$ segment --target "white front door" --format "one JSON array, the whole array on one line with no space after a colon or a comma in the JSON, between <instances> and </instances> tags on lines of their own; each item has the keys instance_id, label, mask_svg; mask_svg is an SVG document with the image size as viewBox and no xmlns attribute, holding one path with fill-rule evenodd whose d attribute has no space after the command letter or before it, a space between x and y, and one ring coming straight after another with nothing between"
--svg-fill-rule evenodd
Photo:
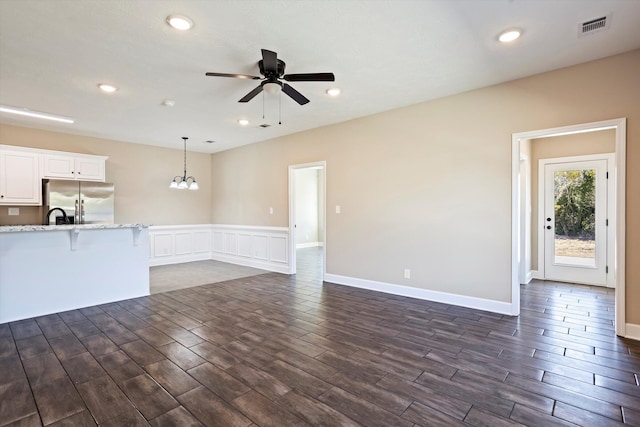
<instances>
[{"instance_id":1,"label":"white front door","mask_svg":"<svg viewBox=\"0 0 640 427\"><path fill-rule=\"evenodd\" d=\"M607 286L607 222L608 191L607 180L608 160L591 160L589 161L571 161L546 164L544 168L544 216L543 220L544 234L545 279Z\"/></svg>"}]
</instances>

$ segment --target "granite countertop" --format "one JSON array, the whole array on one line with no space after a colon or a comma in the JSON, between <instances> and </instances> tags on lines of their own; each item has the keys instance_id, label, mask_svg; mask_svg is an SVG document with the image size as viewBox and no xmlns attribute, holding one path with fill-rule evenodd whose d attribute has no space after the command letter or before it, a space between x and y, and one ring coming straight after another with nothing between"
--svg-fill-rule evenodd
<instances>
[{"instance_id":1,"label":"granite countertop","mask_svg":"<svg viewBox=\"0 0 640 427\"><path fill-rule=\"evenodd\" d=\"M110 229L135 228L146 228L150 225L140 224L70 224L68 225L18 225L0 226L0 233L5 232L22 232L45 231L83 230Z\"/></svg>"}]
</instances>

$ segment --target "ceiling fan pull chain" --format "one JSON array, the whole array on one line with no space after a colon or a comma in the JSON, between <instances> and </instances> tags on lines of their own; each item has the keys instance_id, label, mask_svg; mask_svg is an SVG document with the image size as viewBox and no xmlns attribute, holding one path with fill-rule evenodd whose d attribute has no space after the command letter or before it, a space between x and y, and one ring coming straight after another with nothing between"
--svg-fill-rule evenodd
<instances>
[{"instance_id":1,"label":"ceiling fan pull chain","mask_svg":"<svg viewBox=\"0 0 640 427\"><path fill-rule=\"evenodd\" d=\"M281 105L282 93L280 90L279 95L279 125L281 125L282 124L281 119Z\"/></svg>"},{"instance_id":2,"label":"ceiling fan pull chain","mask_svg":"<svg viewBox=\"0 0 640 427\"><path fill-rule=\"evenodd\" d=\"M262 117L264 121L265 118L265 98L264 91L262 95L263 101L263 113Z\"/></svg>"}]
</instances>

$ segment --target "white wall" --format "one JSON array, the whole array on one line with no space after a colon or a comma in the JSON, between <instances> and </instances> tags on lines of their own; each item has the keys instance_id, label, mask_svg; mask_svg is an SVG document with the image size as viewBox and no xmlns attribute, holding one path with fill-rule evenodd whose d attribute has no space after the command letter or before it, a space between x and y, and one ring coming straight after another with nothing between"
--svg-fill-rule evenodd
<instances>
[{"instance_id":1,"label":"white wall","mask_svg":"<svg viewBox=\"0 0 640 427\"><path fill-rule=\"evenodd\" d=\"M306 168L294 170L295 188L295 207L296 229L296 247L305 247L318 246L322 241L322 236L320 204L321 197L320 178L321 169L315 168Z\"/></svg>"}]
</instances>

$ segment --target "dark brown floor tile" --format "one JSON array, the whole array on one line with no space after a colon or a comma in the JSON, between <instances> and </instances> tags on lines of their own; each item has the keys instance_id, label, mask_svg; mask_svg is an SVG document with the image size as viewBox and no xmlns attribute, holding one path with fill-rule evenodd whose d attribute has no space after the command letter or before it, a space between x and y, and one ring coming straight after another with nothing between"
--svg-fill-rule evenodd
<instances>
[{"instance_id":1,"label":"dark brown floor tile","mask_svg":"<svg viewBox=\"0 0 640 427\"><path fill-rule=\"evenodd\" d=\"M120 384L124 381L144 373L143 369L121 350L98 357L97 360L108 373L114 381Z\"/></svg>"},{"instance_id":2,"label":"dark brown floor tile","mask_svg":"<svg viewBox=\"0 0 640 427\"><path fill-rule=\"evenodd\" d=\"M71 311L67 311L59 313L58 312L59 317L68 325L74 323L83 321L87 318L78 310L69 310Z\"/></svg>"},{"instance_id":3,"label":"dark brown floor tile","mask_svg":"<svg viewBox=\"0 0 640 427\"><path fill-rule=\"evenodd\" d=\"M301 391L313 397L316 397L330 389L332 385L285 362L277 360L263 369L290 387Z\"/></svg>"},{"instance_id":4,"label":"dark brown floor tile","mask_svg":"<svg viewBox=\"0 0 640 427\"><path fill-rule=\"evenodd\" d=\"M23 362L23 365L32 387L47 383L61 378L67 376L66 372L63 368L58 359L54 353L47 353L47 354L27 359Z\"/></svg>"},{"instance_id":5,"label":"dark brown floor tile","mask_svg":"<svg viewBox=\"0 0 640 427\"><path fill-rule=\"evenodd\" d=\"M40 427L43 425L40 419L40 415L36 413L6 425L5 427Z\"/></svg>"},{"instance_id":6,"label":"dark brown floor tile","mask_svg":"<svg viewBox=\"0 0 640 427\"><path fill-rule=\"evenodd\" d=\"M301 419L286 410L282 407L274 403L255 391L251 391L233 400L233 406L257 424L263 427L305 426L308 425Z\"/></svg>"},{"instance_id":7,"label":"dark brown floor tile","mask_svg":"<svg viewBox=\"0 0 640 427\"><path fill-rule=\"evenodd\" d=\"M56 338L52 339L48 342L57 356L61 360L86 352L86 348L82 344L74 335L69 334Z\"/></svg>"},{"instance_id":8,"label":"dark brown floor tile","mask_svg":"<svg viewBox=\"0 0 640 427\"><path fill-rule=\"evenodd\" d=\"M553 416L578 425L601 426L618 426L622 425L620 421L616 421L588 411L559 401L556 404L553 412Z\"/></svg>"},{"instance_id":9,"label":"dark brown floor tile","mask_svg":"<svg viewBox=\"0 0 640 427\"><path fill-rule=\"evenodd\" d=\"M439 391L438 388L430 388L426 386L391 375L388 375L378 382L377 385L398 395L415 401L446 413L457 419L463 419L470 409L472 404L460 399L456 396L447 395Z\"/></svg>"},{"instance_id":10,"label":"dark brown floor tile","mask_svg":"<svg viewBox=\"0 0 640 427\"><path fill-rule=\"evenodd\" d=\"M184 371L168 360L163 360L161 361L147 365L145 369L153 379L168 391L172 396L177 396L200 386L200 384Z\"/></svg>"},{"instance_id":11,"label":"dark brown floor tile","mask_svg":"<svg viewBox=\"0 0 640 427\"><path fill-rule=\"evenodd\" d=\"M268 373L245 364L237 364L226 370L226 372L266 397L274 401L291 390L290 387Z\"/></svg>"},{"instance_id":12,"label":"dark brown floor tile","mask_svg":"<svg viewBox=\"0 0 640 427\"><path fill-rule=\"evenodd\" d=\"M10 332L8 336L0 336L0 359L4 358L17 353L17 351L14 340L12 338ZM7 326L7 332L9 329Z\"/></svg>"},{"instance_id":13,"label":"dark brown floor tile","mask_svg":"<svg viewBox=\"0 0 640 427\"><path fill-rule=\"evenodd\" d=\"M261 368L274 361L277 358L273 355L263 352L255 347L249 346L242 342L238 341L234 341L222 347L226 350L246 363L256 367Z\"/></svg>"},{"instance_id":14,"label":"dark brown floor tile","mask_svg":"<svg viewBox=\"0 0 640 427\"><path fill-rule=\"evenodd\" d=\"M401 418L412 422L418 425L462 427L468 425L459 420L448 415L429 406L423 405L417 402L413 402L402 415Z\"/></svg>"},{"instance_id":15,"label":"dark brown floor tile","mask_svg":"<svg viewBox=\"0 0 640 427\"><path fill-rule=\"evenodd\" d=\"M62 364L74 383L79 384L100 377L107 375L105 371L90 353L86 352L75 356L62 360Z\"/></svg>"},{"instance_id":16,"label":"dark brown floor tile","mask_svg":"<svg viewBox=\"0 0 640 427\"><path fill-rule=\"evenodd\" d=\"M318 360L340 371L347 371L353 373L359 373L364 378L368 378L368 382L374 383L385 377L388 373L380 368L367 364L363 365L351 359L350 357L327 351L316 358Z\"/></svg>"},{"instance_id":17,"label":"dark brown floor tile","mask_svg":"<svg viewBox=\"0 0 640 427\"><path fill-rule=\"evenodd\" d=\"M11 383L17 381L26 381L25 373L22 368L22 364L18 354L14 354L1 359L0 360L0 386Z\"/></svg>"},{"instance_id":18,"label":"dark brown floor tile","mask_svg":"<svg viewBox=\"0 0 640 427\"><path fill-rule=\"evenodd\" d=\"M607 402L629 407L640 407L640 387L638 387L635 393L628 394L595 385L585 383L551 373L545 373L543 381L548 384L552 384L562 388L583 394Z\"/></svg>"},{"instance_id":19,"label":"dark brown floor tile","mask_svg":"<svg viewBox=\"0 0 640 427\"><path fill-rule=\"evenodd\" d=\"M178 402L149 376L145 374L130 379L123 382L121 387L124 392L142 414L148 419L152 419L178 406Z\"/></svg>"},{"instance_id":20,"label":"dark brown floor tile","mask_svg":"<svg viewBox=\"0 0 640 427\"><path fill-rule=\"evenodd\" d=\"M0 385L0 423L7 424L15 422L21 419L37 413L37 409L28 383L26 378L2 385Z\"/></svg>"},{"instance_id":21,"label":"dark brown floor tile","mask_svg":"<svg viewBox=\"0 0 640 427\"><path fill-rule=\"evenodd\" d=\"M43 424L47 425L83 411L86 407L69 378L65 376L56 380L38 385L33 387L33 392Z\"/></svg>"},{"instance_id":22,"label":"dark brown floor tile","mask_svg":"<svg viewBox=\"0 0 640 427\"><path fill-rule=\"evenodd\" d=\"M411 404L413 400L391 392L381 387L362 380L357 377L351 377L348 372L339 372L326 381L327 382L371 403L396 415L401 415Z\"/></svg>"},{"instance_id":23,"label":"dark brown floor tile","mask_svg":"<svg viewBox=\"0 0 640 427\"><path fill-rule=\"evenodd\" d=\"M164 359L165 357L148 344L141 340L133 341L119 346L120 348L126 352L135 362L142 366L159 361Z\"/></svg>"},{"instance_id":24,"label":"dark brown floor tile","mask_svg":"<svg viewBox=\"0 0 640 427\"><path fill-rule=\"evenodd\" d=\"M516 404L510 418L525 425L530 426L575 426L575 424L567 422L558 418L535 410L519 404Z\"/></svg>"},{"instance_id":25,"label":"dark brown floor tile","mask_svg":"<svg viewBox=\"0 0 640 427\"><path fill-rule=\"evenodd\" d=\"M121 345L127 343L133 342L140 339L139 337L129 330L123 326L119 325L117 326L110 327L103 329L103 331L107 337L117 345Z\"/></svg>"},{"instance_id":26,"label":"dark brown floor tile","mask_svg":"<svg viewBox=\"0 0 640 427\"><path fill-rule=\"evenodd\" d=\"M117 346L109 339L103 334L99 334L95 335L92 335L80 338L80 340L89 352L95 357L101 356L105 354L111 353L119 350L118 346Z\"/></svg>"},{"instance_id":27,"label":"dark brown floor tile","mask_svg":"<svg viewBox=\"0 0 640 427\"><path fill-rule=\"evenodd\" d=\"M17 341L43 334L37 323L34 319L29 319L23 321L15 322L10 324L10 328L12 332L14 341Z\"/></svg>"},{"instance_id":28,"label":"dark brown floor tile","mask_svg":"<svg viewBox=\"0 0 640 427\"><path fill-rule=\"evenodd\" d=\"M515 421L495 415L488 411L473 406L464 419L465 423L478 427L513 427L524 426L524 425Z\"/></svg>"},{"instance_id":29,"label":"dark brown floor tile","mask_svg":"<svg viewBox=\"0 0 640 427\"><path fill-rule=\"evenodd\" d=\"M148 422L135 408L131 407L130 409L114 418L108 420L100 424L100 427L147 427L151 425Z\"/></svg>"},{"instance_id":30,"label":"dark brown floor tile","mask_svg":"<svg viewBox=\"0 0 640 427\"><path fill-rule=\"evenodd\" d=\"M55 338L61 336L72 333L65 323L61 320L57 321L59 322L51 323L40 324L40 327L46 338L49 339Z\"/></svg>"},{"instance_id":31,"label":"dark brown floor tile","mask_svg":"<svg viewBox=\"0 0 640 427\"><path fill-rule=\"evenodd\" d=\"M110 377L104 376L76 386L95 420L100 424L104 422L134 409L133 405L113 381Z\"/></svg>"},{"instance_id":32,"label":"dark brown floor tile","mask_svg":"<svg viewBox=\"0 0 640 427\"><path fill-rule=\"evenodd\" d=\"M226 369L240 362L240 361L229 352L220 347L205 341L205 342L191 347L190 350L197 354L211 363L223 369Z\"/></svg>"},{"instance_id":33,"label":"dark brown floor tile","mask_svg":"<svg viewBox=\"0 0 640 427\"><path fill-rule=\"evenodd\" d=\"M84 320L69 324L69 328L73 333L76 337L81 338L87 336L94 335L102 333L91 321L85 318Z\"/></svg>"},{"instance_id":34,"label":"dark brown floor tile","mask_svg":"<svg viewBox=\"0 0 640 427\"><path fill-rule=\"evenodd\" d=\"M51 425L50 427L94 427L97 425L90 413L88 409L81 412L59 421Z\"/></svg>"},{"instance_id":35,"label":"dark brown floor tile","mask_svg":"<svg viewBox=\"0 0 640 427\"><path fill-rule=\"evenodd\" d=\"M181 327L172 322L166 320L161 322L153 325L155 328L161 331L170 337L177 342L185 346L186 347L190 347L197 344L204 342L202 338L184 328Z\"/></svg>"},{"instance_id":36,"label":"dark brown floor tile","mask_svg":"<svg viewBox=\"0 0 640 427\"><path fill-rule=\"evenodd\" d=\"M52 352L51 348L49 344L44 335L36 335L31 337L16 341L16 345L21 359L24 360L36 356Z\"/></svg>"},{"instance_id":37,"label":"dark brown floor tile","mask_svg":"<svg viewBox=\"0 0 640 427\"><path fill-rule=\"evenodd\" d=\"M153 347L157 347L169 344L170 343L175 341L167 335L157 329L153 327L147 327L145 328L138 329L133 332Z\"/></svg>"},{"instance_id":38,"label":"dark brown floor tile","mask_svg":"<svg viewBox=\"0 0 640 427\"><path fill-rule=\"evenodd\" d=\"M159 351L181 368L187 370L206 362L205 360L181 344L175 342L156 348Z\"/></svg>"},{"instance_id":39,"label":"dark brown floor tile","mask_svg":"<svg viewBox=\"0 0 640 427\"><path fill-rule=\"evenodd\" d=\"M184 407L180 406L150 421L150 424L154 427L204 427L204 425L197 420L192 414L187 411Z\"/></svg>"},{"instance_id":40,"label":"dark brown floor tile","mask_svg":"<svg viewBox=\"0 0 640 427\"><path fill-rule=\"evenodd\" d=\"M250 425L251 421L235 409L230 406L213 393L204 387L200 387L183 394L177 398L183 406L199 419L205 426L236 427L245 427Z\"/></svg>"},{"instance_id":41,"label":"dark brown floor tile","mask_svg":"<svg viewBox=\"0 0 640 427\"><path fill-rule=\"evenodd\" d=\"M286 350L276 354L277 358L310 374L325 381L338 371L335 368L318 360L292 350Z\"/></svg>"},{"instance_id":42,"label":"dark brown floor tile","mask_svg":"<svg viewBox=\"0 0 640 427\"><path fill-rule=\"evenodd\" d=\"M640 426L640 409L634 408L626 408L622 408L623 417L625 424L631 425L634 426Z\"/></svg>"},{"instance_id":43,"label":"dark brown floor tile","mask_svg":"<svg viewBox=\"0 0 640 427\"><path fill-rule=\"evenodd\" d=\"M333 387L328 391L320 396L318 399L343 414L367 426L412 426L412 422L403 420L399 417L381 409L369 402L343 390L337 387Z\"/></svg>"},{"instance_id":44,"label":"dark brown floor tile","mask_svg":"<svg viewBox=\"0 0 640 427\"><path fill-rule=\"evenodd\" d=\"M323 427L356 427L360 425L351 419L327 405L317 400L296 391L292 390L277 401L278 405L307 423L312 426Z\"/></svg>"},{"instance_id":45,"label":"dark brown floor tile","mask_svg":"<svg viewBox=\"0 0 640 427\"><path fill-rule=\"evenodd\" d=\"M202 384L228 402L243 394L248 392L250 389L240 381L219 368L207 362L194 368L189 370L188 373Z\"/></svg>"}]
</instances>

